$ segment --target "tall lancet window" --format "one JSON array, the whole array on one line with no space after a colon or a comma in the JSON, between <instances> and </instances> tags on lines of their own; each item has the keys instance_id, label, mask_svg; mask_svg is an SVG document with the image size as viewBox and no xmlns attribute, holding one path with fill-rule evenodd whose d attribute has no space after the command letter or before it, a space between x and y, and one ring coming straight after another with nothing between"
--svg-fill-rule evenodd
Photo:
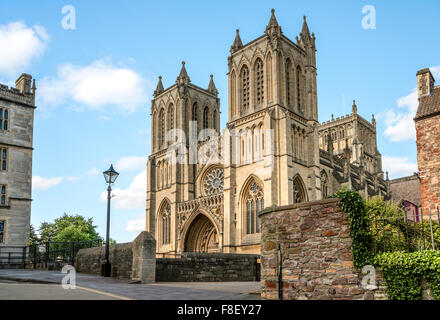
<instances>
[{"instance_id":1,"label":"tall lancet window","mask_svg":"<svg viewBox=\"0 0 440 320\"><path fill-rule=\"evenodd\" d=\"M164 144L165 138L165 114L164 109L161 109L159 116L159 124L160 128L159 129L159 148L162 148Z\"/></svg>"},{"instance_id":2,"label":"tall lancet window","mask_svg":"<svg viewBox=\"0 0 440 320\"><path fill-rule=\"evenodd\" d=\"M171 232L171 207L169 203L167 203L163 206L162 211L160 217L162 221L162 232L161 237L162 243L163 245L170 244Z\"/></svg>"},{"instance_id":3,"label":"tall lancet window","mask_svg":"<svg viewBox=\"0 0 440 320\"><path fill-rule=\"evenodd\" d=\"M174 107L171 103L168 109L168 130L170 130L174 129Z\"/></svg>"},{"instance_id":4,"label":"tall lancet window","mask_svg":"<svg viewBox=\"0 0 440 320\"><path fill-rule=\"evenodd\" d=\"M292 65L290 59L287 59L286 62L286 98L287 106L291 106L293 101L292 96L292 92L291 87L293 82L292 79L292 69L291 71Z\"/></svg>"},{"instance_id":5,"label":"tall lancet window","mask_svg":"<svg viewBox=\"0 0 440 320\"><path fill-rule=\"evenodd\" d=\"M301 70L299 66L298 66L296 70L296 84L297 98L297 102L298 110L302 112L302 108L301 91Z\"/></svg>"},{"instance_id":6,"label":"tall lancet window","mask_svg":"<svg viewBox=\"0 0 440 320\"><path fill-rule=\"evenodd\" d=\"M203 121L203 128L206 129L209 127L209 109L207 106L204 108Z\"/></svg>"},{"instance_id":7,"label":"tall lancet window","mask_svg":"<svg viewBox=\"0 0 440 320\"><path fill-rule=\"evenodd\" d=\"M245 194L244 203L245 201L245 209L246 217L245 215L246 227L246 234L253 234L260 233L260 224L258 216L259 212L264 209L264 197L262 187L255 181L250 184L250 188L248 190Z\"/></svg>"},{"instance_id":8,"label":"tall lancet window","mask_svg":"<svg viewBox=\"0 0 440 320\"><path fill-rule=\"evenodd\" d=\"M242 71L241 69L241 74L240 79L241 77L242 95L242 110L247 110L249 106L249 96L250 98L249 89L249 70L247 66L243 66Z\"/></svg>"},{"instance_id":9,"label":"tall lancet window","mask_svg":"<svg viewBox=\"0 0 440 320\"><path fill-rule=\"evenodd\" d=\"M264 74L263 63L261 59L257 59L256 63L255 64L255 76L256 96L256 101L257 105L262 104L264 101Z\"/></svg>"}]
</instances>

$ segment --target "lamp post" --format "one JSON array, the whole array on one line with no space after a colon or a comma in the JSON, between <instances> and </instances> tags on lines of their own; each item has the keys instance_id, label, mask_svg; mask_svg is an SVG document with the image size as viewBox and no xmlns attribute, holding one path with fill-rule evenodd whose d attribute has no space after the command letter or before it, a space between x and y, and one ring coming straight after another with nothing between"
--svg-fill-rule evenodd
<instances>
[{"instance_id":1,"label":"lamp post","mask_svg":"<svg viewBox=\"0 0 440 320\"><path fill-rule=\"evenodd\" d=\"M103 263L101 267L101 275L105 277L111 277L111 265L109 261L109 242L110 220L110 209L111 193L112 189L111 186L116 180L119 174L114 169L112 164L109 169L103 173L105 180L108 185L107 192L108 192L107 203L107 220L106 237L105 254L105 258Z\"/></svg>"}]
</instances>

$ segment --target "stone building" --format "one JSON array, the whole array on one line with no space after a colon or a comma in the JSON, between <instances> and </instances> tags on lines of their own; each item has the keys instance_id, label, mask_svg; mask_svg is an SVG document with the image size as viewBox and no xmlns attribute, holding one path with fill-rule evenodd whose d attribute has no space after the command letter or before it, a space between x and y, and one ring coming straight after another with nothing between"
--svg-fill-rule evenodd
<instances>
[{"instance_id":1,"label":"stone building","mask_svg":"<svg viewBox=\"0 0 440 320\"><path fill-rule=\"evenodd\" d=\"M429 69L425 68L417 72L417 84L419 103L417 112L414 119L415 123L417 139L417 155L420 183L421 204L425 214L430 209L435 210L440 204L440 114L440 87L435 85L435 80Z\"/></svg>"},{"instance_id":2,"label":"stone building","mask_svg":"<svg viewBox=\"0 0 440 320\"><path fill-rule=\"evenodd\" d=\"M15 89L0 84L0 215L0 253L19 251L27 245L30 228L31 198L32 164L34 112L35 108L35 79L32 83L32 76L23 73L17 80Z\"/></svg>"},{"instance_id":3,"label":"stone building","mask_svg":"<svg viewBox=\"0 0 440 320\"><path fill-rule=\"evenodd\" d=\"M284 35L273 12L263 35L243 45L238 29L228 57L228 123L220 136L220 103L212 75L207 90L192 83L183 64L176 83L164 90L161 76L151 104L152 130L152 153L149 157L147 167L146 229L155 235L158 253L163 255L187 252L259 253L261 233L258 212L264 208L322 199L344 186L357 190L366 195L389 195L381 167L381 156L377 149L375 119L370 123L359 115L355 103L351 115L320 124L318 118L316 53L314 33L310 33L305 17L300 35L293 41ZM177 137L171 129L181 130L185 139ZM200 153L211 161L199 161Z\"/></svg>"}]
</instances>

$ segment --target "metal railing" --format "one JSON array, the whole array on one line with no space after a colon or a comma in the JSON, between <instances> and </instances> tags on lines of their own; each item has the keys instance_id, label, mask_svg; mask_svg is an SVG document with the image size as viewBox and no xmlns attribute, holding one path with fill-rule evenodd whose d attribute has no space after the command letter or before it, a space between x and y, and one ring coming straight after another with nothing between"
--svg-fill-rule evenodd
<instances>
[{"instance_id":1,"label":"metal railing","mask_svg":"<svg viewBox=\"0 0 440 320\"><path fill-rule=\"evenodd\" d=\"M397 251L412 252L426 250L436 250L440 249L440 229L439 225L440 217L440 210L437 206L436 210L416 208L410 212L403 210L398 216L376 216L371 218L370 223L370 229L372 233L374 242L375 250L379 252L392 252Z\"/></svg>"},{"instance_id":2,"label":"metal railing","mask_svg":"<svg viewBox=\"0 0 440 320\"><path fill-rule=\"evenodd\" d=\"M27 247L5 246L0 246L0 265L6 265L10 266L15 265L22 265L24 268L27 262L28 262Z\"/></svg>"},{"instance_id":3,"label":"metal railing","mask_svg":"<svg viewBox=\"0 0 440 320\"><path fill-rule=\"evenodd\" d=\"M39 263L44 263L45 267L47 267L48 263L51 262L67 263L73 266L75 262L75 257L79 250L86 248L99 247L103 246L104 243L102 239L95 240L87 241L65 242L55 242L49 241L41 243L34 244L29 246L29 263L33 265L35 269Z\"/></svg>"}]
</instances>

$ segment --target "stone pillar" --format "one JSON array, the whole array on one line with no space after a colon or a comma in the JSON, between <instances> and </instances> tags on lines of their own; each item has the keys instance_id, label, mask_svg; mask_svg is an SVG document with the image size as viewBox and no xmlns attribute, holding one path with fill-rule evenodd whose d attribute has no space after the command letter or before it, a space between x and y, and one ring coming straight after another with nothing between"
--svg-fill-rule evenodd
<instances>
[{"instance_id":1,"label":"stone pillar","mask_svg":"<svg viewBox=\"0 0 440 320\"><path fill-rule=\"evenodd\" d=\"M132 280L136 281L140 281L143 283L148 283L155 282L156 264L156 241L150 233L145 231L139 234L137 238L133 242L133 249Z\"/></svg>"}]
</instances>

